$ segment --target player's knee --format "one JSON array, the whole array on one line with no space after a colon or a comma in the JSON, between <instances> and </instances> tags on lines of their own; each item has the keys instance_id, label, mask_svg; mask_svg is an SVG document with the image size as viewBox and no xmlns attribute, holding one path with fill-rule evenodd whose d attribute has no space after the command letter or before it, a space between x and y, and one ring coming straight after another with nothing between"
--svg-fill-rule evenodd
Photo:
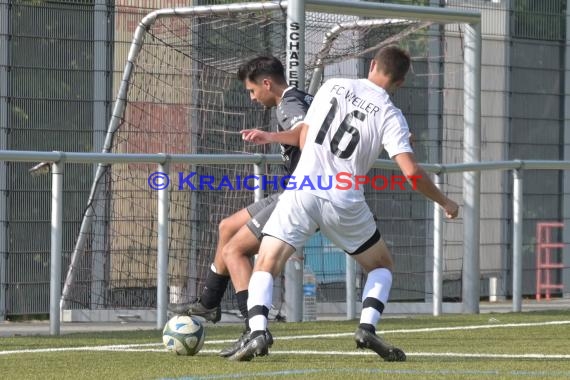
<instances>
[{"instance_id":1,"label":"player's knee","mask_svg":"<svg viewBox=\"0 0 570 380\"><path fill-rule=\"evenodd\" d=\"M249 259L258 252L259 246L255 246L248 244L244 245L242 241L235 241L235 239L230 241L222 247L221 253L223 258L226 263L244 258Z\"/></svg>"},{"instance_id":2,"label":"player's knee","mask_svg":"<svg viewBox=\"0 0 570 380\"><path fill-rule=\"evenodd\" d=\"M249 256L239 245L235 244L231 241L224 245L224 246L221 251L222 256L225 262L226 262L238 259L245 256L249 257Z\"/></svg>"},{"instance_id":3,"label":"player's knee","mask_svg":"<svg viewBox=\"0 0 570 380\"><path fill-rule=\"evenodd\" d=\"M230 216L221 220L218 226L219 234L220 237L225 239L226 240L232 236L234 235L237 230L237 229Z\"/></svg>"}]
</instances>

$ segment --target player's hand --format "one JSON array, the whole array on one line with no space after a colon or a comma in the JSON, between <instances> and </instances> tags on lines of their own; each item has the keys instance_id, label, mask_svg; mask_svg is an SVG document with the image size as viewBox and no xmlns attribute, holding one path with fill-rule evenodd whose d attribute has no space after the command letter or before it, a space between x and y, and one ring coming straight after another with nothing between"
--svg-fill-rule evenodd
<instances>
[{"instance_id":1,"label":"player's hand","mask_svg":"<svg viewBox=\"0 0 570 380\"><path fill-rule=\"evenodd\" d=\"M448 199L446 203L442 206L448 219L453 219L457 217L458 215L459 207L457 203L450 199Z\"/></svg>"},{"instance_id":2,"label":"player's hand","mask_svg":"<svg viewBox=\"0 0 570 380\"><path fill-rule=\"evenodd\" d=\"M259 145L263 144L267 144L272 142L270 139L270 133L268 132L263 131L255 129L246 129L239 132L242 134L242 139L245 141L252 142Z\"/></svg>"}]
</instances>

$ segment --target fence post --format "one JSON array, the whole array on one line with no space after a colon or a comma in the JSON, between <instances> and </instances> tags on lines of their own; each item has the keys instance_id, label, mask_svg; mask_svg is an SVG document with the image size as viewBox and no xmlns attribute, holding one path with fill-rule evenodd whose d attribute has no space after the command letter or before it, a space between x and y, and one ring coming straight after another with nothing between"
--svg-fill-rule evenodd
<instances>
[{"instance_id":1,"label":"fence post","mask_svg":"<svg viewBox=\"0 0 570 380\"><path fill-rule=\"evenodd\" d=\"M564 269L562 269L562 282L564 286L562 293L563 298L570 299L570 245L568 244L570 241L570 172L565 170L562 174L563 181L562 184L562 201L561 220L564 224L562 235L562 242L566 245L562 251L562 261L564 265ZM563 128L564 132L563 136L563 159L567 161L570 160L570 94L570 65L570 49L564 48L564 60L565 64L564 73L563 104ZM566 5L565 20L566 31L570 30L570 7ZM565 37L566 46L570 45L570 33L566 32Z\"/></svg>"},{"instance_id":2,"label":"fence post","mask_svg":"<svg viewBox=\"0 0 570 380\"><path fill-rule=\"evenodd\" d=\"M166 322L168 298L168 255L169 233L169 187L167 182L158 191L157 220L158 218L157 258L157 328L162 329ZM168 163L158 165L158 171L164 173L168 173ZM165 177L164 181L168 181L168 177Z\"/></svg>"},{"instance_id":3,"label":"fence post","mask_svg":"<svg viewBox=\"0 0 570 380\"><path fill-rule=\"evenodd\" d=\"M257 186L254 191L254 201L257 202L262 200L264 196L264 187L265 182L262 180L262 176L266 173L263 173L262 164L266 162L263 159L262 162L254 164L254 175L259 179L255 181Z\"/></svg>"},{"instance_id":4,"label":"fence post","mask_svg":"<svg viewBox=\"0 0 570 380\"><path fill-rule=\"evenodd\" d=\"M348 255L345 255L346 265L346 272L345 276L346 280L346 302L347 306L346 311L346 320L352 320L356 318L356 263L354 259Z\"/></svg>"},{"instance_id":5,"label":"fence post","mask_svg":"<svg viewBox=\"0 0 570 380\"><path fill-rule=\"evenodd\" d=\"M63 174L63 163L54 162L52 165L52 185L51 208L51 237L50 272L50 335L60 335L60 319L61 317L59 303L61 295L62 249L62 218Z\"/></svg>"},{"instance_id":6,"label":"fence post","mask_svg":"<svg viewBox=\"0 0 570 380\"><path fill-rule=\"evenodd\" d=\"M522 307L522 259L523 211L522 202L523 194L522 171L521 169L515 169L513 172L513 265L513 287L512 308L513 312L520 312Z\"/></svg>"},{"instance_id":7,"label":"fence post","mask_svg":"<svg viewBox=\"0 0 570 380\"><path fill-rule=\"evenodd\" d=\"M8 115L9 89L8 85L9 57L10 34L9 23L11 9L11 5L6 2L0 2L0 149L4 150L8 148ZM0 324L6 317L6 310L7 302L6 294L8 255L7 232L8 219L9 220L7 208L7 168L6 163L2 161L0 164Z\"/></svg>"},{"instance_id":8,"label":"fence post","mask_svg":"<svg viewBox=\"0 0 570 380\"><path fill-rule=\"evenodd\" d=\"M462 285L462 297L463 309L464 313L479 314L480 280L480 259L479 255L480 235L480 171L468 171L463 173L463 191L464 205L463 209L464 231L464 259ZM481 140L481 127L480 123L481 111L481 75L480 71L481 61L481 25L478 23L466 25L465 30L465 39L464 92L464 163L471 163L479 162L481 158L480 144Z\"/></svg>"},{"instance_id":9,"label":"fence post","mask_svg":"<svg viewBox=\"0 0 570 380\"><path fill-rule=\"evenodd\" d=\"M433 255L433 316L439 316L442 312L442 301L443 297L442 290L443 281L442 277L443 257L443 211L440 205L434 202L434 208ZM443 180L441 173L437 173L435 183L440 190L442 188Z\"/></svg>"}]
</instances>

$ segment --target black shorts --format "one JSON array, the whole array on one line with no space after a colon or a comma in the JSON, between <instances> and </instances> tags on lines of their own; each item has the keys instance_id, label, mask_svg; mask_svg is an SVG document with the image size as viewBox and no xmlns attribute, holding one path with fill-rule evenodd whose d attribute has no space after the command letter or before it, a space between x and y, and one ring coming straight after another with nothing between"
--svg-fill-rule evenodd
<instances>
[{"instance_id":1,"label":"black shorts","mask_svg":"<svg viewBox=\"0 0 570 380\"><path fill-rule=\"evenodd\" d=\"M262 235L262 231L269 218L276 206L280 193L276 193L269 196L261 200L250 205L246 208L251 217L251 218L247 223L248 228L249 228L257 239L261 241Z\"/></svg>"}]
</instances>

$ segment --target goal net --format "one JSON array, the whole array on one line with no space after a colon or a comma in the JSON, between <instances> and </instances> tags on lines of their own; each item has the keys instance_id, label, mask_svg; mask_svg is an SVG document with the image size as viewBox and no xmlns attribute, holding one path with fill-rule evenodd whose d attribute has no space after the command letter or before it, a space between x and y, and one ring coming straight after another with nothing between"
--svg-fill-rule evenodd
<instances>
[{"instance_id":1,"label":"goal net","mask_svg":"<svg viewBox=\"0 0 570 380\"><path fill-rule=\"evenodd\" d=\"M252 103L236 76L238 65L258 55L271 54L286 62L286 10L272 2L158 10L144 18L129 49L115 48L115 60L126 65L121 77L115 77L117 97L109 127L104 151L120 153L213 154L277 153L274 147L245 144L238 131L247 128L272 129L272 112ZM307 87L314 91L330 76L365 77L374 51L385 44L397 43L409 49L413 57L413 73L409 84L394 98L414 130L420 160L435 162L462 161L462 126L458 104L445 102L446 97L460 98L462 71L461 32L439 25L400 19L366 19L330 13L307 12L305 24L305 70ZM158 169L156 164L130 163L99 165L75 249L70 259L62 299L63 309L150 309L156 307L157 267L157 197L152 176ZM253 166L222 161L218 164L170 164L165 173L170 178L169 197L168 285L170 302L187 301L199 295L216 250L219 222L254 201L254 193L235 182L253 173ZM431 255L431 205L410 192L369 192L368 201L380 220L380 227L398 258L393 299L422 299L429 291L429 274L426 263ZM307 244L304 262L316 271L321 302L344 301L344 255L318 234ZM279 313L283 292L281 280L276 285L273 315ZM460 266L451 248L448 261L450 278ZM230 288L223 305L225 311L237 309ZM265 173L280 174L278 165L265 165ZM461 193L459 178L447 188ZM225 178L235 186L219 186ZM449 247L461 239L454 234Z\"/></svg>"}]
</instances>

